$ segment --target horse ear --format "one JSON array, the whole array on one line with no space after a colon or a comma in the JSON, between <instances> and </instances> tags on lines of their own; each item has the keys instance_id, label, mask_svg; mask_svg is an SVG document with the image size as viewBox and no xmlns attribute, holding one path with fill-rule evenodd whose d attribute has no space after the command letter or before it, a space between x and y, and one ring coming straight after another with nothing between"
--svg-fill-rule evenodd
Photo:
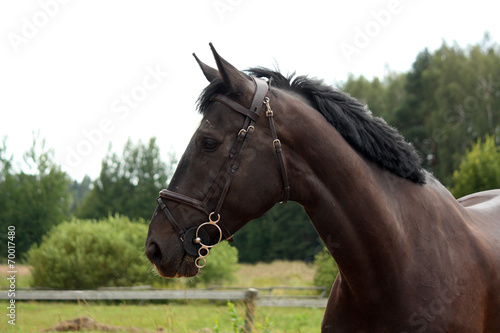
<instances>
[{"instance_id":1,"label":"horse ear","mask_svg":"<svg viewBox=\"0 0 500 333\"><path fill-rule=\"evenodd\" d=\"M196 55L194 52L193 55L200 67L203 73L209 82L211 82L215 79L220 77L218 70L211 67L202 62Z\"/></svg>"},{"instance_id":2,"label":"horse ear","mask_svg":"<svg viewBox=\"0 0 500 333\"><path fill-rule=\"evenodd\" d=\"M232 65L220 56L215 49L211 42L210 45L212 51L221 77L224 83L229 87L231 91L236 92L242 92L252 86L249 85L250 81L247 76Z\"/></svg>"}]
</instances>

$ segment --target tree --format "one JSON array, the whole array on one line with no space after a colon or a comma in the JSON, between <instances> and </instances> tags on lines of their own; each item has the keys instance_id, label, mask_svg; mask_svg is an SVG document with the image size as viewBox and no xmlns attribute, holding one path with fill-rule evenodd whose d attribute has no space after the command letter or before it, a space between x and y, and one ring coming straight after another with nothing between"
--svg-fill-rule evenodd
<instances>
[{"instance_id":1,"label":"tree","mask_svg":"<svg viewBox=\"0 0 500 333\"><path fill-rule=\"evenodd\" d=\"M397 128L406 139L414 145L422 159L423 166L430 171L447 186L451 186L453 182L452 175L457 168L467 148L479 138L499 132L500 126L500 46L489 39L487 33L482 42L476 45L461 48L456 43L449 45L444 42L438 50L431 52L426 49L419 53L410 71L401 75L392 74L381 81L376 78L370 81L362 77L356 79L351 76L345 85L340 87L355 97L367 103L375 115L384 117L392 126Z\"/></svg>"},{"instance_id":2,"label":"tree","mask_svg":"<svg viewBox=\"0 0 500 333\"><path fill-rule=\"evenodd\" d=\"M156 206L154 198L162 188L166 186L167 180L176 161L171 153L169 164L165 164L161 159L159 149L155 138L151 138L147 146L140 141L135 146L129 139L124 148L121 158L115 153L111 153L111 147L107 157L103 160L99 178L93 183L93 187L89 194L75 212L75 216L82 218L103 218L118 213L133 219L141 218L149 219Z\"/></svg>"},{"instance_id":3,"label":"tree","mask_svg":"<svg viewBox=\"0 0 500 333\"><path fill-rule=\"evenodd\" d=\"M15 227L16 237L14 242L16 247L16 258L21 259L31 245L39 242L44 234L54 226L69 218L69 196L68 189L69 179L66 173L62 171L60 167L53 162L53 151L45 148L45 141L37 142L37 138L34 138L32 147L23 157L27 168L32 170L32 174L21 171L15 173L12 167L12 157L7 159L5 139L0 152L1 171L0 178L0 230L6 230L10 226ZM7 232L0 233L1 251L7 254Z\"/></svg>"},{"instance_id":4,"label":"tree","mask_svg":"<svg viewBox=\"0 0 500 333\"><path fill-rule=\"evenodd\" d=\"M69 186L69 190L71 194L70 213L73 213L76 209L76 208L82 204L84 199L90 191L92 184L91 178L86 174L80 183L76 180L73 180Z\"/></svg>"},{"instance_id":5,"label":"tree","mask_svg":"<svg viewBox=\"0 0 500 333\"><path fill-rule=\"evenodd\" d=\"M500 145L497 147L493 136L487 136L483 143L479 138L462 160L458 169L454 172L453 176L455 184L452 190L453 195L457 198L464 196L468 194L485 190L500 188Z\"/></svg>"},{"instance_id":6,"label":"tree","mask_svg":"<svg viewBox=\"0 0 500 333\"><path fill-rule=\"evenodd\" d=\"M418 149L424 161L424 166L430 170L446 185L451 186L453 171L457 168L462 156L471 143L488 133L492 135L500 122L500 51L497 44L489 45L484 44L461 48L455 43L450 46L443 42L442 46L432 54L427 52L418 57L414 65L414 69L408 74L407 83L408 102L400 111L400 122L403 133Z\"/></svg>"},{"instance_id":7,"label":"tree","mask_svg":"<svg viewBox=\"0 0 500 333\"><path fill-rule=\"evenodd\" d=\"M12 155L11 157L7 157L6 137L5 139L5 136L2 142L2 146L0 148L0 184L2 184L6 179L9 174L10 174L12 165Z\"/></svg>"},{"instance_id":8,"label":"tree","mask_svg":"<svg viewBox=\"0 0 500 333\"><path fill-rule=\"evenodd\" d=\"M396 127L406 139L414 145L422 159L424 166L428 167L427 158L431 154L430 150L429 137L426 127L426 120L429 116L436 108L432 96L435 88L433 84L435 80L436 73L429 70L432 66L432 54L426 49L419 53L412 67L412 70L406 74L405 86L404 86L406 97L404 101L395 111L392 125Z\"/></svg>"},{"instance_id":9,"label":"tree","mask_svg":"<svg viewBox=\"0 0 500 333\"><path fill-rule=\"evenodd\" d=\"M308 217L300 205L294 202L290 202L285 205L277 205L268 212L258 219L248 222L235 236L234 246L238 249L239 261L251 263L262 262L270 262L274 260L311 260L314 256L321 248L322 244L317 234Z\"/></svg>"}]
</instances>

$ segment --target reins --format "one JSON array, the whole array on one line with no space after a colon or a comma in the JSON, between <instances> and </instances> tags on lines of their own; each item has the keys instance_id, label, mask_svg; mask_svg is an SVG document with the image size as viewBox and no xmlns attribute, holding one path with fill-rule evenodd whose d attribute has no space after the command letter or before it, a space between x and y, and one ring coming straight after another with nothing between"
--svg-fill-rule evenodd
<instances>
[{"instance_id":1,"label":"reins","mask_svg":"<svg viewBox=\"0 0 500 333\"><path fill-rule=\"evenodd\" d=\"M246 108L226 95L216 94L210 101L218 102L239 113L246 117L244 124L237 134L236 139L216 178L203 201L198 200L188 196L165 189L160 191L160 195L157 199L158 204L177 233L184 246L187 253L196 257L195 264L199 269L205 266L207 257L211 248L220 243L223 237L228 240L232 240L232 235L220 221L220 212L232 181L233 176L240 166L239 156L255 130L255 124L260 116L260 110L265 106L273 140L272 142L278 161L278 165L283 183L283 193L280 203L285 203L289 200L290 190L286 167L283 157L281 142L278 137L274 121L274 114L270 105L270 100L267 96L269 89L267 82L259 78L251 77L256 87L250 108ZM165 199L194 208L208 215L208 221L201 224L197 227L193 227L185 230L179 225L168 208ZM206 230L201 228L210 226L214 228L220 233L218 239L213 245L208 245L210 238ZM208 207L208 202L214 197L217 190L222 187L216 206L213 210Z\"/></svg>"}]
</instances>

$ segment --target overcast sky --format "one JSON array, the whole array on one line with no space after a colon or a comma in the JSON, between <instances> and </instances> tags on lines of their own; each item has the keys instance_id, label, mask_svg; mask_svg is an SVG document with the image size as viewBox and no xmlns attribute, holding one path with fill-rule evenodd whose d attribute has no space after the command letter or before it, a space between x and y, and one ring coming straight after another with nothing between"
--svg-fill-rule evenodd
<instances>
[{"instance_id":1,"label":"overcast sky","mask_svg":"<svg viewBox=\"0 0 500 333\"><path fill-rule=\"evenodd\" d=\"M283 73L295 72L321 78L331 84L347 80L348 74L383 77L388 70L400 72L408 71L418 53L427 47L432 51L438 48L444 39L449 45L455 41L462 47L480 42L485 31L489 31L494 42L500 40L499 5L493 1L478 0L473 2L408 0L360 1L333 1L209 0L174 1L146 0L139 1L121 0L100 1L94 0L24 0L0 2L0 23L2 39L0 43L0 138L7 137L8 152L19 162L31 145L34 131L47 140L47 146L54 149L56 162L74 178L80 180L86 174L97 178L110 141L115 152L121 152L127 139L148 141L152 136L156 136L164 157L169 150L175 150L179 158L201 118L195 111L196 98L207 83L191 54L195 52L205 63L214 64L208 44L212 42L221 55L240 69L256 66L274 67L277 63Z\"/></svg>"}]
</instances>

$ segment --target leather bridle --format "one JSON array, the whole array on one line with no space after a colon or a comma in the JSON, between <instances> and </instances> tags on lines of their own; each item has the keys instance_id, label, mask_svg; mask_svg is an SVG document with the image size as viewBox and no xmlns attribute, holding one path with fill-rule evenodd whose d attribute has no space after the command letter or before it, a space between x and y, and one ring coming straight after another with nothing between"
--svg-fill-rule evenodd
<instances>
[{"instance_id":1,"label":"leather bridle","mask_svg":"<svg viewBox=\"0 0 500 333\"><path fill-rule=\"evenodd\" d=\"M266 108L265 114L268 119L273 139L272 143L276 153L283 184L282 204L289 200L290 189L286 167L283 158L281 143L277 136L274 120L274 114L270 107L268 93L269 88L266 81L255 77L251 77L255 90L250 108L246 108L226 95L217 94L212 97L210 101L220 102L232 110L245 116L245 121L242 129L238 132L236 140L231 149L229 155L224 162L215 180L203 201L198 200L188 196L165 189L161 191L157 201L169 221L178 234L188 254L197 257L195 261L196 266L200 268L205 266L209 250L220 242L223 236L228 240L232 239L232 235L220 221L220 211L229 189L234 174L238 169L240 165L239 157L246 144L250 139L255 129L254 125L259 118L259 114L264 104ZM202 212L208 216L209 221L187 230L182 229L167 207L165 200L171 201L189 206ZM219 237L216 243L207 245L210 241L208 233L202 227L213 226L219 231ZM214 196L217 190L222 187L217 204L213 210L208 207L208 203Z\"/></svg>"}]
</instances>

